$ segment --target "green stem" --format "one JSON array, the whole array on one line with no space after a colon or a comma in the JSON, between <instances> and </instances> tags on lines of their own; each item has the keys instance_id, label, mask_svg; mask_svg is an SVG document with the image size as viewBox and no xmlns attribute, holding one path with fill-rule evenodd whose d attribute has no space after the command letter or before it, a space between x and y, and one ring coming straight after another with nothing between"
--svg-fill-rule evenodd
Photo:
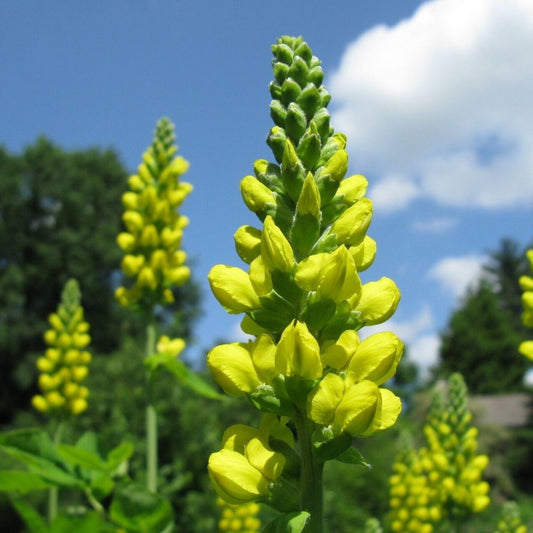
<instances>
[{"instance_id":1,"label":"green stem","mask_svg":"<svg viewBox=\"0 0 533 533\"><path fill-rule=\"evenodd\" d=\"M323 470L324 464L317 461L313 453L312 437L313 425L304 415L299 414L295 420L298 437L300 443L301 463L301 509L310 513L310 519L305 528L305 533L323 533Z\"/></svg>"},{"instance_id":2,"label":"green stem","mask_svg":"<svg viewBox=\"0 0 533 533\"><path fill-rule=\"evenodd\" d=\"M59 487L55 486L49 489L48 502L48 521L50 525L53 522L57 516L58 512L58 488ZM59 420L54 433L53 442L56 447L60 444L62 435L64 428L64 422Z\"/></svg>"},{"instance_id":3,"label":"green stem","mask_svg":"<svg viewBox=\"0 0 533 533\"><path fill-rule=\"evenodd\" d=\"M157 432L157 414L154 404L152 379L149 375L148 382L148 400L146 408L146 454L147 476L147 489L152 492L157 492L158 449L157 442L158 441ZM146 352L146 358L155 352L156 344L156 338L155 327L153 323L149 323L147 327Z\"/></svg>"}]
</instances>

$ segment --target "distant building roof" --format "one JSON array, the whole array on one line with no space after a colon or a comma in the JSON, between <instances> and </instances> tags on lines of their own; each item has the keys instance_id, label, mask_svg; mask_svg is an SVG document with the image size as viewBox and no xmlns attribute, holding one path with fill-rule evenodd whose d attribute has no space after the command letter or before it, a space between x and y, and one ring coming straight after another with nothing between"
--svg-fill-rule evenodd
<instances>
[{"instance_id":1,"label":"distant building roof","mask_svg":"<svg viewBox=\"0 0 533 533\"><path fill-rule=\"evenodd\" d=\"M500 395L478 395L469 397L469 406L476 416L476 423L480 425L496 425L507 428L514 427L521 427L526 425L529 419L533 414L533 398L530 394L524 393L511 393Z\"/></svg>"}]
</instances>

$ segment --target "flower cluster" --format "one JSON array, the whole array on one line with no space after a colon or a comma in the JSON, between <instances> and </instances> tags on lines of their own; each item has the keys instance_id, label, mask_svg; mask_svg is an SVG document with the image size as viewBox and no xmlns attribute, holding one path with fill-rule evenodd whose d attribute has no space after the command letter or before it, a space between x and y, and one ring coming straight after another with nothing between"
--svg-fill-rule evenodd
<instances>
[{"instance_id":1,"label":"flower cluster","mask_svg":"<svg viewBox=\"0 0 533 533\"><path fill-rule=\"evenodd\" d=\"M257 515L259 511L259 505L255 503L251 503L239 505L233 505L229 504L220 498L218 498L217 503L220 508L221 517L218 522L218 527L220 532L249 533L255 533L260 531L261 526L261 522Z\"/></svg>"},{"instance_id":2,"label":"flower cluster","mask_svg":"<svg viewBox=\"0 0 533 533\"><path fill-rule=\"evenodd\" d=\"M89 393L88 388L80 384L86 379L88 372L88 365L91 360L91 355L87 348L90 342L89 325L84 319L83 307L79 304L81 296L77 280L68 280L62 293L61 302L56 312L51 314L48 319L51 328L45 332L44 339L47 346L44 356L38 358L37 367L40 372L38 383L41 393L32 398L32 404L37 410L58 415L78 415L88 408L87 398Z\"/></svg>"},{"instance_id":3,"label":"flower cluster","mask_svg":"<svg viewBox=\"0 0 533 533\"><path fill-rule=\"evenodd\" d=\"M435 393L424 431L427 446L417 451L412 449L400 452L394 465L394 475L390 478L391 488L391 526L394 531L406 531L432 533L435 524L446 518L456 521L462 519L470 514L483 511L490 503L488 483L482 480L482 474L488 464L488 456L477 454L477 428L471 426L472 416L467 407L467 390L462 376L457 373L450 377L447 403L440 392Z\"/></svg>"},{"instance_id":4,"label":"flower cluster","mask_svg":"<svg viewBox=\"0 0 533 533\"><path fill-rule=\"evenodd\" d=\"M155 304L172 303L174 299L172 288L183 284L189 279L190 273L189 268L184 265L186 254L180 248L184 229L188 222L187 218L179 214L178 209L187 195L192 191L192 185L178 180L188 169L188 162L180 156L174 157L177 150L175 142L174 126L167 118L158 120L153 143L143 155L143 161L138 168L138 173L129 177L129 191L123 194L122 200L125 210L122 217L127 231L120 233L117 238L118 244L125 254L122 260L121 267L124 274L131 281L127 287L119 287L116 292L116 297L122 305L132 307L140 306L150 308Z\"/></svg>"},{"instance_id":5,"label":"flower cluster","mask_svg":"<svg viewBox=\"0 0 533 533\"><path fill-rule=\"evenodd\" d=\"M372 203L365 195L368 181L360 175L346 176L348 165L345 135L333 132L327 107L331 96L322 85L323 73L319 62L302 38L283 37L272 47L274 78L269 88L273 99L270 108L274 123L267 140L276 161L256 160L253 175L243 177L240 192L247 207L257 215L263 227L241 226L234 235L237 253L248 266L247 270L225 265L214 266L208 276L214 296L229 313L246 313L241 325L244 332L254 336L254 341L218 345L208 353L208 365L217 383L231 396L246 396L259 410L300 420L305 419L316 449L324 445L339 454L351 444L352 437L368 436L393 425L401 409L400 399L381 385L393 376L403 351L403 344L393 333L383 332L361 339L358 332L363 326L383 323L395 312L401 293L390 278L363 283L359 275L372 264L376 251L376 242L366 235L372 216ZM267 498L271 489L239 499L245 501ZM221 483L215 483L220 495L227 497ZM211 465L212 473L223 464Z\"/></svg>"},{"instance_id":6,"label":"flower cluster","mask_svg":"<svg viewBox=\"0 0 533 533\"><path fill-rule=\"evenodd\" d=\"M533 277L531 276L525 275L520 277L519 282L523 291L522 300L524 310L522 318L524 324L529 327L533 327ZM521 343L518 351L533 361L533 340L528 340ZM530 265L531 270L533 271L533 249L527 251L526 255Z\"/></svg>"},{"instance_id":7,"label":"flower cluster","mask_svg":"<svg viewBox=\"0 0 533 533\"><path fill-rule=\"evenodd\" d=\"M527 533L527 526L523 524L520 514L520 510L516 502L510 501L503 504L502 518L498 523L497 529L494 533Z\"/></svg>"}]
</instances>

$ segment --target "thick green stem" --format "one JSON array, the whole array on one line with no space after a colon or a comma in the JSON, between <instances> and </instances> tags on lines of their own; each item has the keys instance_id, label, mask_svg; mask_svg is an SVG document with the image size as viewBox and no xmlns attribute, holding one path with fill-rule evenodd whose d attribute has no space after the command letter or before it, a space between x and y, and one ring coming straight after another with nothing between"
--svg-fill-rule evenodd
<instances>
[{"instance_id":1,"label":"thick green stem","mask_svg":"<svg viewBox=\"0 0 533 533\"><path fill-rule=\"evenodd\" d=\"M157 492L158 449L157 442L158 441L157 432L157 415L153 400L153 389L151 375L148 384L148 400L146 408L146 456L147 478L147 489L152 492ZM146 358L155 352L156 342L155 326L151 323L147 327L146 352Z\"/></svg>"},{"instance_id":2,"label":"thick green stem","mask_svg":"<svg viewBox=\"0 0 533 533\"><path fill-rule=\"evenodd\" d=\"M307 419L304 415L299 415L295 420L300 444L301 462L301 509L309 512L311 516L305 528L305 533L323 533L323 470L324 464L317 461L313 453L312 436L312 422Z\"/></svg>"},{"instance_id":3,"label":"thick green stem","mask_svg":"<svg viewBox=\"0 0 533 533\"><path fill-rule=\"evenodd\" d=\"M50 525L54 521L57 516L58 510L58 487L53 487L49 489L48 502L48 520ZM59 420L54 433L53 440L55 446L58 446L60 444L62 435L64 428L64 422Z\"/></svg>"}]
</instances>

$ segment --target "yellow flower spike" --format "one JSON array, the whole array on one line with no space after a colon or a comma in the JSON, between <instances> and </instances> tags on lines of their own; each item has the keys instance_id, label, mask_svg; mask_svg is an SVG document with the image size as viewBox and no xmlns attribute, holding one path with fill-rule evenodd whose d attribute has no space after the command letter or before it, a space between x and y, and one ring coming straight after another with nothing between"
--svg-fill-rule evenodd
<instances>
[{"instance_id":1,"label":"yellow flower spike","mask_svg":"<svg viewBox=\"0 0 533 533\"><path fill-rule=\"evenodd\" d=\"M303 184L301 192L297 203L296 210L298 214L303 215L309 214L317 218L319 218L321 214L320 207L321 209L321 202L320 193L312 173L309 172Z\"/></svg>"},{"instance_id":2,"label":"yellow flower spike","mask_svg":"<svg viewBox=\"0 0 533 533\"><path fill-rule=\"evenodd\" d=\"M382 398L378 386L374 383L370 381L363 381L347 387L344 395L336 410L333 425L333 429L334 433L339 434L343 432L347 432L353 436L369 436L381 427L381 410Z\"/></svg>"},{"instance_id":3,"label":"yellow flower spike","mask_svg":"<svg viewBox=\"0 0 533 533\"><path fill-rule=\"evenodd\" d=\"M64 397L57 391L53 391L45 394L45 399L50 408L57 409L63 407L66 401Z\"/></svg>"},{"instance_id":4,"label":"yellow flower spike","mask_svg":"<svg viewBox=\"0 0 533 533\"><path fill-rule=\"evenodd\" d=\"M368 236L365 236L362 242L356 246L352 246L348 249L354 259L356 266L358 272L362 272L371 266L376 256L377 246L375 240Z\"/></svg>"},{"instance_id":5,"label":"yellow flower spike","mask_svg":"<svg viewBox=\"0 0 533 533\"><path fill-rule=\"evenodd\" d=\"M295 282L301 289L308 291L316 291L318 287L320 276L324 268L331 260L330 254L326 253L319 253L310 256L297 264L295 274L294 276Z\"/></svg>"},{"instance_id":6,"label":"yellow flower spike","mask_svg":"<svg viewBox=\"0 0 533 533\"><path fill-rule=\"evenodd\" d=\"M343 197L345 202L350 205L351 205L364 197L368 186L368 181L363 175L354 175L341 181L337 190L336 197Z\"/></svg>"},{"instance_id":7,"label":"yellow flower spike","mask_svg":"<svg viewBox=\"0 0 533 533\"><path fill-rule=\"evenodd\" d=\"M253 212L257 213L263 210L269 204L275 205L275 198L269 189L253 176L247 176L241 180L240 188L243 199L247 207Z\"/></svg>"},{"instance_id":8,"label":"yellow flower spike","mask_svg":"<svg viewBox=\"0 0 533 533\"><path fill-rule=\"evenodd\" d=\"M259 307L259 300L257 295L253 288L249 275L240 268L223 265L215 265L208 274L208 279L213 293L221 305L230 313L238 314L243 312L250 311Z\"/></svg>"},{"instance_id":9,"label":"yellow flower spike","mask_svg":"<svg viewBox=\"0 0 533 533\"><path fill-rule=\"evenodd\" d=\"M150 224L143 227L141 235L139 239L140 246L156 248L159 244L159 238L157 230L155 226Z\"/></svg>"},{"instance_id":10,"label":"yellow flower spike","mask_svg":"<svg viewBox=\"0 0 533 533\"><path fill-rule=\"evenodd\" d=\"M159 272L164 272L167 270L168 266L167 254L161 249L157 249L151 254L150 259L150 266L154 271Z\"/></svg>"},{"instance_id":11,"label":"yellow flower spike","mask_svg":"<svg viewBox=\"0 0 533 533\"><path fill-rule=\"evenodd\" d=\"M128 210L122 215L122 219L125 225L129 232L136 234L142 230L144 222L142 215L136 211Z\"/></svg>"},{"instance_id":12,"label":"yellow flower spike","mask_svg":"<svg viewBox=\"0 0 533 533\"><path fill-rule=\"evenodd\" d=\"M318 424L326 426L330 425L333 421L335 416L335 412L339 404L343 397L345 386L344 381L340 376L331 373L326 375L319 384L309 395L307 401L307 411L309 418Z\"/></svg>"},{"instance_id":13,"label":"yellow flower spike","mask_svg":"<svg viewBox=\"0 0 533 533\"><path fill-rule=\"evenodd\" d=\"M345 330L340 336L338 340L334 342L330 341L324 348L321 356L323 364L331 367L337 370L340 370L345 367L354 354L359 344L359 337L356 331L352 330Z\"/></svg>"},{"instance_id":14,"label":"yellow flower spike","mask_svg":"<svg viewBox=\"0 0 533 533\"><path fill-rule=\"evenodd\" d=\"M293 250L289 242L283 233L276 225L272 217L268 215L264 221L264 227L261 239L261 256L267 268L272 271L277 270L283 272L291 272L295 262Z\"/></svg>"},{"instance_id":15,"label":"yellow flower spike","mask_svg":"<svg viewBox=\"0 0 533 533\"><path fill-rule=\"evenodd\" d=\"M261 238L262 232L258 229L248 225L240 227L234 234L235 247L239 256L245 263L250 264L261 252Z\"/></svg>"},{"instance_id":16,"label":"yellow flower spike","mask_svg":"<svg viewBox=\"0 0 533 533\"><path fill-rule=\"evenodd\" d=\"M214 378L218 385L229 395L239 397L252 392L261 384L252 360L249 349L249 345L242 343L234 343L215 346L208 354L207 359L207 363Z\"/></svg>"},{"instance_id":17,"label":"yellow flower spike","mask_svg":"<svg viewBox=\"0 0 533 533\"><path fill-rule=\"evenodd\" d=\"M356 306L356 310L360 313L360 319L367 325L372 325L379 324L389 319L395 312L400 300L401 294L393 280L389 278L383 277L379 280L374 282L370 282L363 285L361 296Z\"/></svg>"},{"instance_id":18,"label":"yellow flower spike","mask_svg":"<svg viewBox=\"0 0 533 533\"><path fill-rule=\"evenodd\" d=\"M265 296L271 292L273 288L271 276L270 272L264 262L262 256L258 256L250 263L249 274L250 281L257 296Z\"/></svg>"},{"instance_id":19,"label":"yellow flower spike","mask_svg":"<svg viewBox=\"0 0 533 533\"><path fill-rule=\"evenodd\" d=\"M322 365L320 357L320 349L317 341L309 331L305 323L296 321L289 324L282 333L281 337L276 349L275 364L277 371L281 374L288 377L295 376L305 379L313 380L321 377L322 373Z\"/></svg>"},{"instance_id":20,"label":"yellow flower spike","mask_svg":"<svg viewBox=\"0 0 533 533\"><path fill-rule=\"evenodd\" d=\"M347 245L357 245L363 239L372 219L373 208L371 200L367 198L363 198L351 206L345 211L340 216L332 225L330 233L336 235L338 244L344 243Z\"/></svg>"},{"instance_id":21,"label":"yellow flower spike","mask_svg":"<svg viewBox=\"0 0 533 533\"><path fill-rule=\"evenodd\" d=\"M368 379L379 385L387 381L394 376L397 367L403 352L403 344L395 334L390 332L380 332L367 338L360 343L349 363L347 370L355 374L357 381Z\"/></svg>"},{"instance_id":22,"label":"yellow flower spike","mask_svg":"<svg viewBox=\"0 0 533 533\"><path fill-rule=\"evenodd\" d=\"M73 400L72 400L69 405L69 409L72 415L78 415L82 413L87 410L88 406L88 402L85 399L77 398Z\"/></svg>"},{"instance_id":23,"label":"yellow flower spike","mask_svg":"<svg viewBox=\"0 0 533 533\"><path fill-rule=\"evenodd\" d=\"M220 497L229 503L236 504L246 503L256 501L260 499L265 498L269 495L268 481L257 469L250 465L247 459L241 454L227 449L223 449L210 455L208 466L208 473L214 488Z\"/></svg>"},{"instance_id":24,"label":"yellow flower spike","mask_svg":"<svg viewBox=\"0 0 533 533\"><path fill-rule=\"evenodd\" d=\"M329 255L329 261L323 268L320 274L318 292L322 297L331 299L338 303L349 298L358 298L361 293L361 283L358 275L353 258L345 247L341 246Z\"/></svg>"},{"instance_id":25,"label":"yellow flower spike","mask_svg":"<svg viewBox=\"0 0 533 533\"><path fill-rule=\"evenodd\" d=\"M65 326L63 322L60 318L57 313L53 313L49 315L48 320L50 324L56 331L60 332L64 330Z\"/></svg>"},{"instance_id":26,"label":"yellow flower spike","mask_svg":"<svg viewBox=\"0 0 533 533\"><path fill-rule=\"evenodd\" d=\"M268 449L259 438L252 438L248 443L245 450L245 456L251 465L261 472L261 473L268 481L275 481L282 473L285 462L283 454Z\"/></svg>"}]
</instances>

